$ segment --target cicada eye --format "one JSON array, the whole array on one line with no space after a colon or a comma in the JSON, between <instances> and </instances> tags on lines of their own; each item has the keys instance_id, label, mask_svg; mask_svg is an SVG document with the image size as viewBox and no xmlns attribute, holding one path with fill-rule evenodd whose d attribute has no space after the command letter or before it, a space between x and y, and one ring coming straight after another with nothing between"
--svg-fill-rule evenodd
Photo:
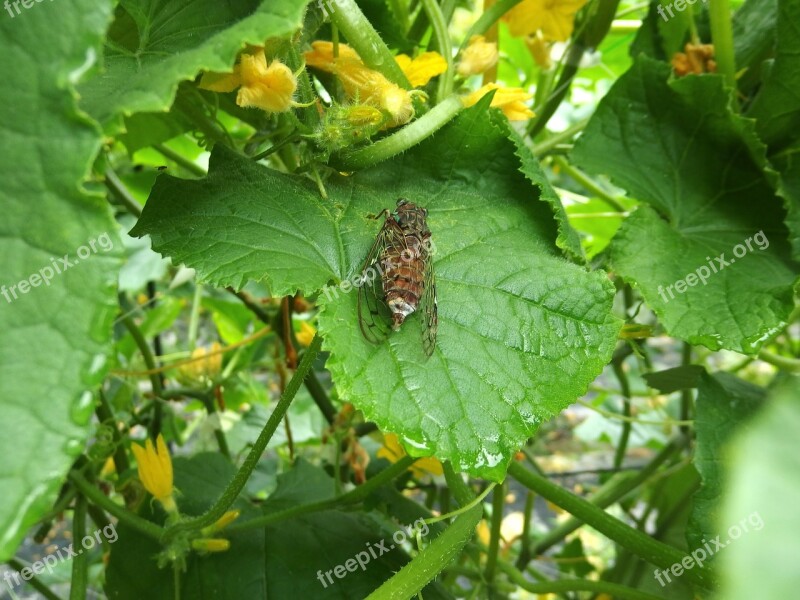
<instances>
[{"instance_id":1,"label":"cicada eye","mask_svg":"<svg viewBox=\"0 0 800 600\"><path fill-rule=\"evenodd\" d=\"M426 208L422 208L423 215L426 217L428 216L428 212Z\"/></svg>"},{"instance_id":2,"label":"cicada eye","mask_svg":"<svg viewBox=\"0 0 800 600\"><path fill-rule=\"evenodd\" d=\"M397 207L399 207L409 203L409 202L410 201L405 198L399 198L397 201Z\"/></svg>"}]
</instances>

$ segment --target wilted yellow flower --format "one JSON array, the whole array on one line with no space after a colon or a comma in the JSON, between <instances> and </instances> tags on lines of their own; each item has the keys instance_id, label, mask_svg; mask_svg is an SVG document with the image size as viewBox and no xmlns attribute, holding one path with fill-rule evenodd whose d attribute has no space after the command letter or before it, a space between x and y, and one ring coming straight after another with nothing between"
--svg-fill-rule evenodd
<instances>
[{"instance_id":1,"label":"wilted yellow flower","mask_svg":"<svg viewBox=\"0 0 800 600\"><path fill-rule=\"evenodd\" d=\"M397 435L392 433L384 434L384 446L377 451L376 455L380 458L384 458L393 463L404 457L407 454L400 444ZM419 458L409 469L418 477L421 477L428 473L432 475L443 475L443 468L441 462L437 459L433 457Z\"/></svg>"},{"instance_id":2,"label":"wilted yellow flower","mask_svg":"<svg viewBox=\"0 0 800 600\"><path fill-rule=\"evenodd\" d=\"M690 74L714 73L718 69L714 58L714 46L711 44L697 44L685 43L684 53L675 53L671 59L671 63L677 76L681 77Z\"/></svg>"},{"instance_id":3,"label":"wilted yellow flower","mask_svg":"<svg viewBox=\"0 0 800 600\"><path fill-rule=\"evenodd\" d=\"M395 59L409 81L412 87L420 87L426 85L432 78L445 72L447 68L447 64L444 58L438 52L425 52L413 59L404 54L397 55Z\"/></svg>"},{"instance_id":4,"label":"wilted yellow flower","mask_svg":"<svg viewBox=\"0 0 800 600\"><path fill-rule=\"evenodd\" d=\"M309 324L305 321L302 321L300 325L300 331L296 335L297 340L302 346L308 347L313 339L313 338L316 333L316 329Z\"/></svg>"},{"instance_id":5,"label":"wilted yellow flower","mask_svg":"<svg viewBox=\"0 0 800 600\"><path fill-rule=\"evenodd\" d=\"M262 47L251 47L248 52L242 53L232 73L206 72L202 77L199 87L218 92L229 92L239 88L236 101L239 106L259 108L267 112L284 112L297 105L292 99L297 87L297 79L290 69L277 58L268 64Z\"/></svg>"},{"instance_id":6,"label":"wilted yellow flower","mask_svg":"<svg viewBox=\"0 0 800 600\"><path fill-rule=\"evenodd\" d=\"M491 107L499 107L509 120L527 120L535 115L523 102L531 99L532 95L519 88L510 88L502 87L495 83L489 83L469 95L462 97L462 101L465 107L469 107L474 105L485 95L493 90L497 90L491 102Z\"/></svg>"},{"instance_id":7,"label":"wilted yellow flower","mask_svg":"<svg viewBox=\"0 0 800 600\"><path fill-rule=\"evenodd\" d=\"M510 33L517 37L532 35L541 30L546 41L566 41L572 33L575 15L588 0L524 0L507 12L503 19L508 25Z\"/></svg>"},{"instance_id":8,"label":"wilted yellow flower","mask_svg":"<svg viewBox=\"0 0 800 600\"><path fill-rule=\"evenodd\" d=\"M496 64L498 60L498 50L496 42L487 42L483 36L479 35L474 35L470 40L469 44L462 54L457 67L457 72L464 77L482 73Z\"/></svg>"},{"instance_id":9,"label":"wilted yellow flower","mask_svg":"<svg viewBox=\"0 0 800 600\"><path fill-rule=\"evenodd\" d=\"M132 449L137 461L139 478L147 491L151 493L162 505L166 511L172 513L178 511L173 495L173 470L170 456L162 435L160 433L156 442L157 450L153 445L152 440L147 439L144 448L136 443L132 444Z\"/></svg>"}]
</instances>

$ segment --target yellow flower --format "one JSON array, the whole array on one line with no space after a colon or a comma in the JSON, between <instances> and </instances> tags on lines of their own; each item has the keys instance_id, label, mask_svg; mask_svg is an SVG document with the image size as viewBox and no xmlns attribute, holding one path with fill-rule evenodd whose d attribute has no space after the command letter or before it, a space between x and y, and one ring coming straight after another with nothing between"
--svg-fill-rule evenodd
<instances>
[{"instance_id":1,"label":"yellow flower","mask_svg":"<svg viewBox=\"0 0 800 600\"><path fill-rule=\"evenodd\" d=\"M297 80L291 70L277 59L268 64L263 51L255 55L243 54L240 60L240 75L242 83L237 96L237 105L244 107L256 107L268 112L286 112L292 107L292 97L297 87Z\"/></svg>"},{"instance_id":2,"label":"yellow flower","mask_svg":"<svg viewBox=\"0 0 800 600\"><path fill-rule=\"evenodd\" d=\"M438 52L425 52L413 59L403 53L394 58L408 79L412 87L420 87L426 85L432 78L445 72L447 68L447 64L444 58Z\"/></svg>"},{"instance_id":3,"label":"yellow flower","mask_svg":"<svg viewBox=\"0 0 800 600\"><path fill-rule=\"evenodd\" d=\"M162 505L167 512L176 512L177 508L173 495L173 470L170 456L162 435L160 433L156 442L157 450L153 445L152 441L148 437L144 448L136 443L132 444L132 449L137 461L139 478L147 491L151 493Z\"/></svg>"},{"instance_id":4,"label":"yellow flower","mask_svg":"<svg viewBox=\"0 0 800 600\"><path fill-rule=\"evenodd\" d=\"M511 35L518 37L532 35L541 30L545 39L549 41L566 41L572 33L575 15L588 0L524 0L507 12L503 19L507 22Z\"/></svg>"},{"instance_id":5,"label":"yellow flower","mask_svg":"<svg viewBox=\"0 0 800 600\"><path fill-rule=\"evenodd\" d=\"M489 546L491 535L490 527L485 520L481 520L477 525L475 529L477 538L484 546Z\"/></svg>"},{"instance_id":6,"label":"yellow flower","mask_svg":"<svg viewBox=\"0 0 800 600\"><path fill-rule=\"evenodd\" d=\"M509 120L527 120L535 115L523 102L531 99L532 95L519 88L510 88L502 87L495 83L490 83L485 85L481 88L462 98L462 102L466 108L475 105L485 94L497 89L490 106L500 108Z\"/></svg>"},{"instance_id":7,"label":"yellow flower","mask_svg":"<svg viewBox=\"0 0 800 600\"><path fill-rule=\"evenodd\" d=\"M384 446L376 453L379 458L384 458L394 463L407 454L400 444L397 435L392 433L388 433L384 435ZM417 477L421 477L428 473L435 475L443 475L443 468L441 462L437 459L433 457L419 458L410 469Z\"/></svg>"},{"instance_id":8,"label":"yellow flower","mask_svg":"<svg viewBox=\"0 0 800 600\"><path fill-rule=\"evenodd\" d=\"M262 47L250 47L247 52L241 54L239 60L232 73L206 72L201 79L199 87L218 92L230 92L239 88L236 101L239 106L259 108L267 112L284 112L297 105L292 99L297 87L297 79L290 69L277 58L268 64Z\"/></svg>"},{"instance_id":9,"label":"yellow flower","mask_svg":"<svg viewBox=\"0 0 800 600\"><path fill-rule=\"evenodd\" d=\"M296 335L297 340L302 346L308 347L310 344L316 332L315 328L310 325L306 321L302 321L300 325L300 331Z\"/></svg>"},{"instance_id":10,"label":"yellow flower","mask_svg":"<svg viewBox=\"0 0 800 600\"><path fill-rule=\"evenodd\" d=\"M203 381L212 379L220 373L222 361L221 347L218 342L213 342L209 348L203 347L198 347L193 350L191 356L192 362L181 365L178 369L180 379L190 382Z\"/></svg>"},{"instance_id":11,"label":"yellow flower","mask_svg":"<svg viewBox=\"0 0 800 600\"><path fill-rule=\"evenodd\" d=\"M232 92L241 85L241 78L239 72L239 64L234 67L233 73L205 72L202 76L199 86L202 89L223 93Z\"/></svg>"},{"instance_id":12,"label":"yellow flower","mask_svg":"<svg viewBox=\"0 0 800 600\"><path fill-rule=\"evenodd\" d=\"M387 112L391 118L390 124L394 126L401 125L409 121L413 116L414 112L410 93L391 82L380 73L370 69L363 63L354 50L343 44L339 44L339 57L333 58L333 43L325 41L315 41L312 45L312 50L305 53L306 65L337 75L348 98L362 104L371 105Z\"/></svg>"},{"instance_id":13,"label":"yellow flower","mask_svg":"<svg viewBox=\"0 0 800 600\"><path fill-rule=\"evenodd\" d=\"M367 67L362 61L356 51L344 44L339 44L339 56L334 58L332 41L314 41L311 50L305 53L306 65L334 74L338 77L348 99L358 103L372 106L387 112L391 118L388 125L395 126L406 124L413 116L412 94L420 92L410 92L389 81L384 75ZM397 56L396 61L414 87L425 85L433 77L446 71L446 61L436 52L426 52L414 59L404 55Z\"/></svg>"},{"instance_id":14,"label":"yellow flower","mask_svg":"<svg viewBox=\"0 0 800 600\"><path fill-rule=\"evenodd\" d=\"M470 40L469 44L462 54L457 68L457 72L464 77L482 73L496 64L498 60L498 50L496 42L487 42L483 36L475 35Z\"/></svg>"}]
</instances>

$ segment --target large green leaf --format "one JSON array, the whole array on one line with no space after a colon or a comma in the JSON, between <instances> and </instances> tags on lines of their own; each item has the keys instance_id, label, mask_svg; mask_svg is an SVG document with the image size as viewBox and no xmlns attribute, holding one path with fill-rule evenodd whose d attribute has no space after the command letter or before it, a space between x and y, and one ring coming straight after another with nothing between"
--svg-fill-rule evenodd
<instances>
[{"instance_id":1,"label":"large green leaf","mask_svg":"<svg viewBox=\"0 0 800 600\"><path fill-rule=\"evenodd\" d=\"M795 567L800 546L797 533L800 529L800 514L795 503L800 494L800 455L797 451L797 432L800 427L800 405L797 400L800 381L797 377L788 377L780 388L772 392L764 412L730 444L733 466L719 523L724 532L720 539L727 545L721 553L719 566L724 577L719 597L728 600L749 600L753 598L794 598L800 585L800 571Z\"/></svg>"},{"instance_id":2,"label":"large green leaf","mask_svg":"<svg viewBox=\"0 0 800 600\"><path fill-rule=\"evenodd\" d=\"M76 111L71 85L90 65L86 58L97 55L111 11L111 2L79 1L35 4L12 17L4 11L0 23L3 57L0 68L3 84L0 94L0 181L0 204L4 210L0 225L0 263L2 267L0 310L0 416L5 427L0 438L0 479L4 496L0 508L0 561L11 557L27 529L49 509L72 461L84 448L93 406L93 394L106 371L106 356L116 302L114 288L122 247L102 196L86 194L80 187L102 142L98 128ZM58 274L54 268L65 255L72 266Z\"/></svg>"},{"instance_id":3,"label":"large green leaf","mask_svg":"<svg viewBox=\"0 0 800 600\"><path fill-rule=\"evenodd\" d=\"M735 57L735 63L738 69L745 71L737 79L737 87L741 90L747 90L759 83L764 61L774 50L776 38L776 26L778 15L778 0L747 0L736 10L732 20L732 27Z\"/></svg>"},{"instance_id":4,"label":"large green leaf","mask_svg":"<svg viewBox=\"0 0 800 600\"><path fill-rule=\"evenodd\" d=\"M121 0L104 52L105 72L81 85L82 107L103 124L117 116L146 111L165 111L170 107L180 81L193 79L200 70L230 71L237 53L245 42L260 45L267 39L287 35L299 28L307 0L240 0L236 1L202 0Z\"/></svg>"},{"instance_id":5,"label":"large green leaf","mask_svg":"<svg viewBox=\"0 0 800 600\"><path fill-rule=\"evenodd\" d=\"M538 423L561 410L580 395L610 357L620 324L610 313L614 289L603 272L592 273L562 257L556 242L571 246L565 223L554 218L553 198L544 198L532 181L544 183L516 154L528 151L509 141L506 121L494 111L486 112L485 102L461 114L455 122L402 157L350 177L332 176L326 183L329 200L321 200L312 182L269 170L218 147L212 154L208 178L190 182L162 175L157 182L133 235L150 234L156 250L197 269L199 275L215 284L240 286L248 279L267 279L275 295L320 290L330 280L338 282L357 274L381 224L368 216L393 205L400 195L426 206L436 248L435 268L439 301L439 338L436 353L426 361L421 345L418 318L414 317L378 348L365 342L358 327L356 294L328 286L321 295L320 328L331 356L328 363L341 397L350 400L386 430L398 433L412 453L452 460L457 467L492 478L501 478L515 449L534 432Z\"/></svg>"},{"instance_id":6,"label":"large green leaf","mask_svg":"<svg viewBox=\"0 0 800 600\"><path fill-rule=\"evenodd\" d=\"M748 112L748 116L757 119L756 127L761 139L773 149L783 146L798 139L798 129L800 125L800 4L794 0L779 0L778 5L777 34L777 47L776 56L759 93Z\"/></svg>"},{"instance_id":7,"label":"large green leaf","mask_svg":"<svg viewBox=\"0 0 800 600\"><path fill-rule=\"evenodd\" d=\"M783 209L764 171L764 148L755 136L753 122L734 115L728 107L729 96L718 76L688 77L667 83L670 67L642 56L601 102L585 133L576 144L573 158L588 170L605 174L645 203L625 221L611 245L612 266L641 292L671 335L714 349L725 348L748 353L756 352L767 337L782 326L793 306L792 288L799 266L791 262Z\"/></svg>"},{"instance_id":8,"label":"large green leaf","mask_svg":"<svg viewBox=\"0 0 800 600\"><path fill-rule=\"evenodd\" d=\"M765 393L762 387L751 384L726 373L711 375L704 373L699 382L695 423L697 439L693 462L702 479L702 487L694 494L692 512L687 537L690 549L702 546L703 540L713 539L720 531L720 524L717 518L724 489L725 478L729 460L724 451L726 446L738 431L763 404Z\"/></svg>"},{"instance_id":9,"label":"large green leaf","mask_svg":"<svg viewBox=\"0 0 800 600\"><path fill-rule=\"evenodd\" d=\"M786 223L790 231L793 256L795 260L800 260L800 168L797 157L800 150L800 5L795 2L784 1L779 3L780 17L777 28L777 54L759 94L750 108L748 116L757 118L757 131L770 148L770 159L779 174L777 189L784 199L787 212Z\"/></svg>"}]
</instances>

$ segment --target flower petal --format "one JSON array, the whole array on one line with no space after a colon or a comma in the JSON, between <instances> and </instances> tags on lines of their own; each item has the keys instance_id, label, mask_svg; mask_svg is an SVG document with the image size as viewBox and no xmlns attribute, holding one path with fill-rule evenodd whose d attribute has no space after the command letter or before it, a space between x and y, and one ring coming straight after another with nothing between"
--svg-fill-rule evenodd
<instances>
[{"instance_id":1,"label":"flower petal","mask_svg":"<svg viewBox=\"0 0 800 600\"><path fill-rule=\"evenodd\" d=\"M292 97L297 87L297 82L295 76L289 68L278 60L273 60L268 66L264 54L262 52L255 54L242 54L240 61L240 72L242 84L237 96L237 105L244 107L255 107L270 112L284 112L290 109L292 105Z\"/></svg>"},{"instance_id":2,"label":"flower petal","mask_svg":"<svg viewBox=\"0 0 800 600\"><path fill-rule=\"evenodd\" d=\"M499 56L497 45L495 42L486 42L484 36L476 35L471 38L468 46L463 52L457 67L458 73L465 77L476 74L482 73L496 64Z\"/></svg>"},{"instance_id":3,"label":"flower petal","mask_svg":"<svg viewBox=\"0 0 800 600\"><path fill-rule=\"evenodd\" d=\"M227 93L235 90L241 83L237 65L232 73L208 72L203 73L199 86L200 88L216 92Z\"/></svg>"},{"instance_id":4,"label":"flower petal","mask_svg":"<svg viewBox=\"0 0 800 600\"><path fill-rule=\"evenodd\" d=\"M411 60L407 55L401 54L394 58L407 77L412 87L420 87L426 85L432 78L445 72L447 68L447 64L444 58L438 52L425 52Z\"/></svg>"}]
</instances>

